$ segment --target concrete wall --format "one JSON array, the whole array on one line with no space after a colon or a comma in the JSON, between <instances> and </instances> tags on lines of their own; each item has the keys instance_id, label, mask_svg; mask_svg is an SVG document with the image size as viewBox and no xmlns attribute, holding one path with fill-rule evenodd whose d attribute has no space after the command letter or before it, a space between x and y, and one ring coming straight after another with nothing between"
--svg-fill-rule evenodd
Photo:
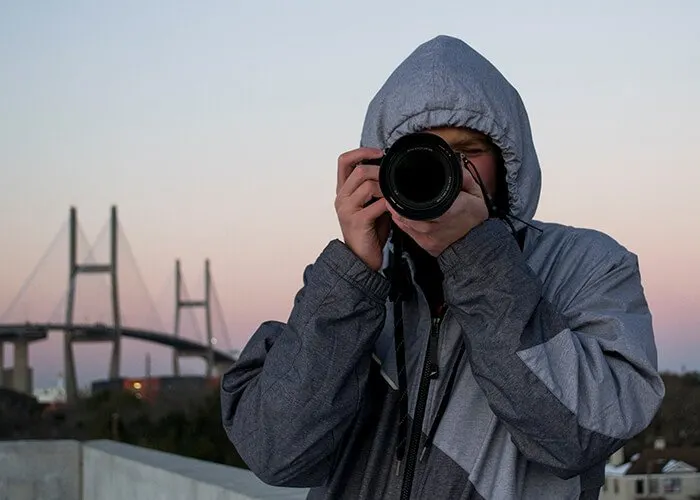
<instances>
[{"instance_id":1,"label":"concrete wall","mask_svg":"<svg viewBox=\"0 0 700 500\"><path fill-rule=\"evenodd\" d=\"M308 490L280 488L265 485L249 471L110 441L94 441L85 444L83 448L83 500L172 500L176 499L219 500L269 499L305 499Z\"/></svg>"},{"instance_id":2,"label":"concrete wall","mask_svg":"<svg viewBox=\"0 0 700 500\"><path fill-rule=\"evenodd\" d=\"M0 500L180 500L185 500L304 499L308 490L271 487L264 484L249 471L110 441L91 441L82 444L74 441L0 441Z\"/></svg>"},{"instance_id":3,"label":"concrete wall","mask_svg":"<svg viewBox=\"0 0 700 500\"><path fill-rule=\"evenodd\" d=\"M80 500L82 487L81 474L81 444L75 441L0 441L0 500Z\"/></svg>"}]
</instances>

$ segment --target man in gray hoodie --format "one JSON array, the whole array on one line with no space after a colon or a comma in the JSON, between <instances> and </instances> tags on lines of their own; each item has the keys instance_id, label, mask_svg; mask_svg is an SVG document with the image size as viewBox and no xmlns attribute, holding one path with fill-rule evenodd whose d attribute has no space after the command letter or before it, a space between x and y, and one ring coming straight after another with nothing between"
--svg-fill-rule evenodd
<instances>
[{"instance_id":1,"label":"man in gray hoodie","mask_svg":"<svg viewBox=\"0 0 700 500\"><path fill-rule=\"evenodd\" d=\"M340 155L336 207L344 241L332 240L306 272L287 322L263 322L221 382L222 419L226 432L252 471L268 484L310 488L309 498L386 499L561 499L598 498L606 458L650 423L664 396L650 314L642 287L636 256L604 233L534 220L542 180L527 115L518 93L486 59L460 40L442 35L419 46L391 75L368 107L360 148ZM400 217L380 195L376 167L360 164L379 155L399 138L420 130L438 135L466 159L463 190L448 212L436 220L417 222ZM408 288L402 297L403 317L395 319L386 264L397 257L406 263ZM400 256L393 255L389 219L409 237Z\"/></svg>"}]
</instances>

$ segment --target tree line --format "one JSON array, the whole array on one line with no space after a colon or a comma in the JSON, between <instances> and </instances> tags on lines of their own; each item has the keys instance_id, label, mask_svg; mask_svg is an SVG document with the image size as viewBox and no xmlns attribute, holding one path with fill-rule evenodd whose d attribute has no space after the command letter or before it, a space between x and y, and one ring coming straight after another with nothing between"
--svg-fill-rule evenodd
<instances>
[{"instance_id":1,"label":"tree line","mask_svg":"<svg viewBox=\"0 0 700 500\"><path fill-rule=\"evenodd\" d=\"M113 392L101 392L82 399L71 407L51 407L38 403L33 397L0 388L0 439L76 439L81 440L108 439L241 468L248 468L224 433L222 425L218 390L214 388L203 393L186 397L176 395L151 401L139 398L129 391ZM662 373L666 386L666 394L660 410L648 428L625 446L626 457L653 446L657 438L664 438L668 447L681 446L700 446L700 371L684 374Z\"/></svg>"}]
</instances>

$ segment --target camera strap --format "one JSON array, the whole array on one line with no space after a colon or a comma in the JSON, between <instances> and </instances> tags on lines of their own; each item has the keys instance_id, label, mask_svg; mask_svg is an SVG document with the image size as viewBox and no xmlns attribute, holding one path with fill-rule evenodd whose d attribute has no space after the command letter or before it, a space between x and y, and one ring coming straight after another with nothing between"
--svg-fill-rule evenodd
<instances>
[{"instance_id":1,"label":"camera strap","mask_svg":"<svg viewBox=\"0 0 700 500\"><path fill-rule=\"evenodd\" d=\"M396 450L397 474L406 451L406 442L408 435L408 408L407 385L404 343L403 302L408 287L408 270L404 263L403 252L405 234L392 222L391 230L392 248L389 261L390 295L390 299L393 304L394 332L394 339L399 391L399 436Z\"/></svg>"},{"instance_id":2,"label":"camera strap","mask_svg":"<svg viewBox=\"0 0 700 500\"><path fill-rule=\"evenodd\" d=\"M526 235L527 227L522 228L516 232L516 239L520 248L521 252L524 250L525 239Z\"/></svg>"}]
</instances>

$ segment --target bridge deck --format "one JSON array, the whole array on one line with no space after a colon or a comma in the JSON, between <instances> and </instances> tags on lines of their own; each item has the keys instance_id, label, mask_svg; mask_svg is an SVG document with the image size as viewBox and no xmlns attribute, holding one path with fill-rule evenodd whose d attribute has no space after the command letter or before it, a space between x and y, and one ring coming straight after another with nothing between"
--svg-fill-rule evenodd
<instances>
[{"instance_id":1,"label":"bridge deck","mask_svg":"<svg viewBox=\"0 0 700 500\"><path fill-rule=\"evenodd\" d=\"M9 341L23 338L32 341L45 339L49 331L63 331L72 330L77 337L76 341L88 341L92 342L107 341L113 338L115 331L113 327L101 324L74 324L69 329L68 325L55 323L29 323L25 324L10 324L0 325L0 341ZM127 327L121 327L121 336L168 346L188 353L205 355L207 347L195 341L165 333ZM235 355L225 351L214 349L214 362L218 363L235 361Z\"/></svg>"}]
</instances>

